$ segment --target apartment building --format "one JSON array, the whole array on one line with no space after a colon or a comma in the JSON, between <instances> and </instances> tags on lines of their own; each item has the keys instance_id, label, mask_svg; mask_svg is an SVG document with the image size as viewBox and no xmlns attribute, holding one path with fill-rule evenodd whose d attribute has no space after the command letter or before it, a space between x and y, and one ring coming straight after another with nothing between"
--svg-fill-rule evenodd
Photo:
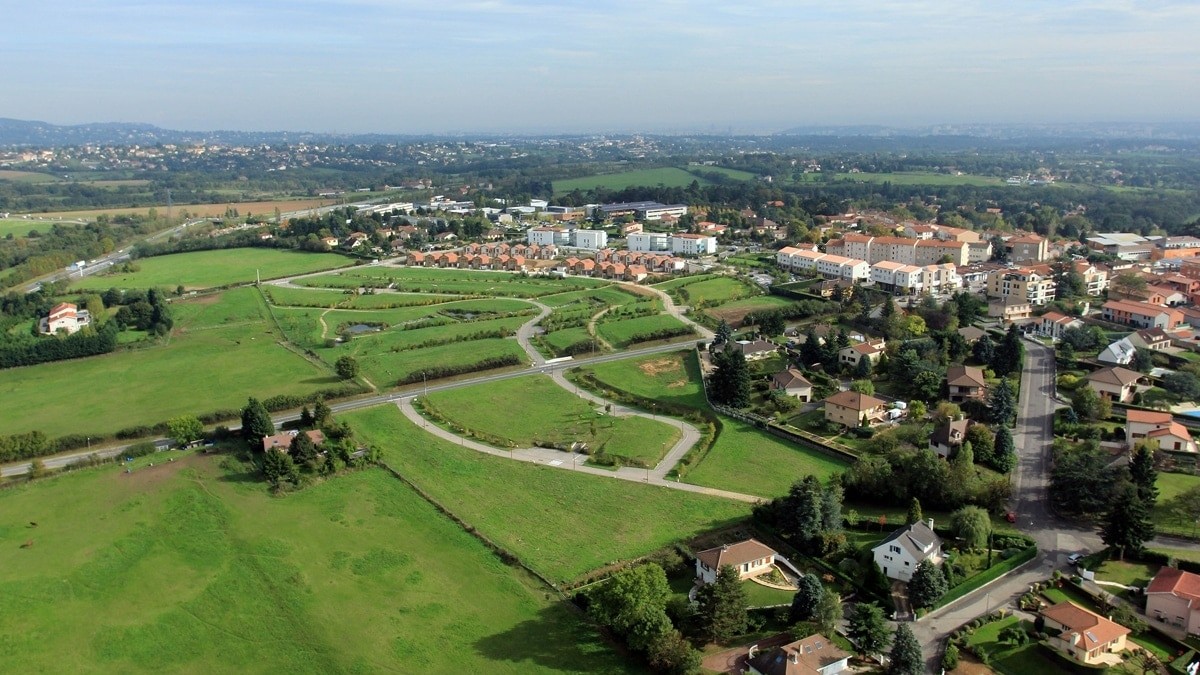
<instances>
[{"instance_id":1,"label":"apartment building","mask_svg":"<svg viewBox=\"0 0 1200 675\"><path fill-rule=\"evenodd\" d=\"M986 292L988 297L1006 300L1015 300L1027 302L1033 305L1043 305L1054 299L1056 284L1051 276L1041 274L1029 268L1018 268L994 271L988 275Z\"/></svg>"}]
</instances>

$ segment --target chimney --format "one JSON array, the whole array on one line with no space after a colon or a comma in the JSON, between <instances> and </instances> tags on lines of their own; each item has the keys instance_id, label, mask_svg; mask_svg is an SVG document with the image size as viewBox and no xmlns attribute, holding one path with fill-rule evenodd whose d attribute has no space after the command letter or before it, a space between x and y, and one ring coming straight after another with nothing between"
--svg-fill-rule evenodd
<instances>
[{"instance_id":1,"label":"chimney","mask_svg":"<svg viewBox=\"0 0 1200 675\"><path fill-rule=\"evenodd\" d=\"M934 530L934 519L929 517L928 522L928 526L930 530Z\"/></svg>"},{"instance_id":2,"label":"chimney","mask_svg":"<svg viewBox=\"0 0 1200 675\"><path fill-rule=\"evenodd\" d=\"M791 656L791 660L792 664L798 664L798 652L793 652Z\"/></svg>"}]
</instances>

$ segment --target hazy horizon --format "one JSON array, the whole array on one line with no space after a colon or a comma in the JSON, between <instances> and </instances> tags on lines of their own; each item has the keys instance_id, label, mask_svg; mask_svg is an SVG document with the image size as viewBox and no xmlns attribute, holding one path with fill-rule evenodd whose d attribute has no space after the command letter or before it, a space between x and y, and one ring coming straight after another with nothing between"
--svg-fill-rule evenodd
<instances>
[{"instance_id":1,"label":"hazy horizon","mask_svg":"<svg viewBox=\"0 0 1200 675\"><path fill-rule=\"evenodd\" d=\"M673 133L766 133L798 126L979 124L1164 123L1195 120L1200 95L1200 2L1123 0L1009 3L858 0L838 3L759 1L734 6L707 2L455 1L336 0L141 4L119 0L98 7L50 0L8 7L0 77L0 116L57 123L142 122L173 129L415 134L644 132Z\"/></svg>"}]
</instances>

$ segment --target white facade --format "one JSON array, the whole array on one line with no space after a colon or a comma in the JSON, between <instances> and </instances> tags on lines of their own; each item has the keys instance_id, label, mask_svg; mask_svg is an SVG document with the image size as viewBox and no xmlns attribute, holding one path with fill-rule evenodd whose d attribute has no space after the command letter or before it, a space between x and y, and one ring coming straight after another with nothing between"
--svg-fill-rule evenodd
<instances>
[{"instance_id":1,"label":"white facade","mask_svg":"<svg viewBox=\"0 0 1200 675\"><path fill-rule=\"evenodd\" d=\"M990 260L993 252L993 248L990 241L984 241L980 242L968 242L968 261L972 264Z\"/></svg>"},{"instance_id":2,"label":"white facade","mask_svg":"<svg viewBox=\"0 0 1200 675\"><path fill-rule=\"evenodd\" d=\"M688 209L686 205L659 205L661 206L648 207L640 210L643 219L647 221L652 221L661 220L663 217L670 216L677 218L687 214Z\"/></svg>"},{"instance_id":3,"label":"white facade","mask_svg":"<svg viewBox=\"0 0 1200 675\"><path fill-rule=\"evenodd\" d=\"M590 249L602 249L607 247L608 234L602 230L572 230L570 234L571 241L571 245L579 248Z\"/></svg>"},{"instance_id":4,"label":"white facade","mask_svg":"<svg viewBox=\"0 0 1200 675\"><path fill-rule=\"evenodd\" d=\"M716 252L717 244L716 238L709 235L687 234L678 234L670 237L670 249L674 254L683 255L709 255Z\"/></svg>"},{"instance_id":5,"label":"white facade","mask_svg":"<svg viewBox=\"0 0 1200 675\"><path fill-rule=\"evenodd\" d=\"M928 559L935 565L941 563L941 540L933 530L933 519L899 528L873 549L874 561L888 578L909 582L919 562Z\"/></svg>"},{"instance_id":6,"label":"white facade","mask_svg":"<svg viewBox=\"0 0 1200 675\"><path fill-rule=\"evenodd\" d=\"M626 239L628 251L643 252L665 251L672 250L670 238L666 233L630 233Z\"/></svg>"},{"instance_id":7,"label":"white facade","mask_svg":"<svg viewBox=\"0 0 1200 675\"><path fill-rule=\"evenodd\" d=\"M568 243L568 232L562 228L540 227L536 227L527 230L527 243L541 246L550 245L564 245Z\"/></svg>"}]
</instances>

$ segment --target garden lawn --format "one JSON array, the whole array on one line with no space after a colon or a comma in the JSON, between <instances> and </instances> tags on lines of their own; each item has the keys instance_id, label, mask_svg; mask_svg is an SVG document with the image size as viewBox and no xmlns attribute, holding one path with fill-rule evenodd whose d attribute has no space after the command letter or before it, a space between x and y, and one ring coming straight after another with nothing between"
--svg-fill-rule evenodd
<instances>
[{"instance_id":1,"label":"garden lawn","mask_svg":"<svg viewBox=\"0 0 1200 675\"><path fill-rule=\"evenodd\" d=\"M1006 675L1022 675L1038 673L1055 673L1060 671L1059 665L1036 640L1032 639L1024 645L1014 647L1011 643L999 643L998 633L1011 626L1022 624L1029 628L1028 622L1023 622L1013 615L1000 620L986 624L967 637L968 643L989 654L992 668ZM1098 669L1097 673L1104 672Z\"/></svg>"},{"instance_id":2,"label":"garden lawn","mask_svg":"<svg viewBox=\"0 0 1200 675\"><path fill-rule=\"evenodd\" d=\"M436 392L424 397L425 405L456 426L481 433L485 439L495 439L519 446L530 446L541 443L566 444L582 441L594 452L601 450L608 454L639 460L652 467L679 438L679 431L673 426L640 417L616 417L597 410L591 404L560 387L548 377L531 376Z\"/></svg>"},{"instance_id":3,"label":"garden lawn","mask_svg":"<svg viewBox=\"0 0 1200 675\"><path fill-rule=\"evenodd\" d=\"M1161 566L1156 564L1128 562L1130 561L1104 560L1095 571L1096 579L1145 588ZM1111 592L1119 589L1105 589Z\"/></svg>"},{"instance_id":4,"label":"garden lawn","mask_svg":"<svg viewBox=\"0 0 1200 675\"><path fill-rule=\"evenodd\" d=\"M378 468L343 475L282 498L272 498L261 482L221 468L221 456L192 456L123 474L116 466L85 470L0 492L0 619L5 669L14 672L451 672L466 668L480 673L575 672L621 673L636 669L612 652L593 629L526 575L500 561L494 554L398 480Z\"/></svg>"},{"instance_id":5,"label":"garden lawn","mask_svg":"<svg viewBox=\"0 0 1200 675\"><path fill-rule=\"evenodd\" d=\"M598 334L616 347L626 347L636 343L660 339L656 334L660 331L687 328L686 324L669 315L661 314L611 321L604 321L597 324L596 329ZM666 339L680 340L688 338L690 334L670 337Z\"/></svg>"},{"instance_id":6,"label":"garden lawn","mask_svg":"<svg viewBox=\"0 0 1200 675\"><path fill-rule=\"evenodd\" d=\"M790 606L796 592L767 587L750 580L742 581L742 586L746 593L749 607L770 607L780 605Z\"/></svg>"},{"instance_id":7,"label":"garden lawn","mask_svg":"<svg viewBox=\"0 0 1200 675\"><path fill-rule=\"evenodd\" d=\"M1159 472L1156 483L1159 493L1155 507L1152 512L1153 520L1160 534L1183 536L1195 536L1200 531L1192 521L1180 518L1178 514L1174 513L1169 503L1174 498L1192 488L1200 487L1200 476L1188 474Z\"/></svg>"},{"instance_id":8,"label":"garden lawn","mask_svg":"<svg viewBox=\"0 0 1200 675\"><path fill-rule=\"evenodd\" d=\"M131 262L141 271L125 274L107 274L85 277L74 282L71 289L145 288L158 287L173 289L180 285L190 290L253 282L259 273L264 280L352 265L353 260L342 255L330 253L313 253L261 248L238 248L232 249L192 252L137 259Z\"/></svg>"},{"instance_id":9,"label":"garden lawn","mask_svg":"<svg viewBox=\"0 0 1200 675\"><path fill-rule=\"evenodd\" d=\"M700 382L699 366L694 352L681 351L667 354L659 354L647 357L614 361L588 366L580 370L592 373L598 380L612 389L673 405L684 406L702 410L708 408Z\"/></svg>"},{"instance_id":10,"label":"garden lawn","mask_svg":"<svg viewBox=\"0 0 1200 675\"><path fill-rule=\"evenodd\" d=\"M281 394L305 395L340 384L332 370L315 364L278 343L281 338L273 328L254 289L239 289L198 301L172 303L177 325L169 341L135 350L6 370L0 381L0 409L4 409L4 434L40 430L52 438L67 434L109 434L129 426L154 424L182 414L196 414L243 407L248 396L263 398Z\"/></svg>"},{"instance_id":11,"label":"garden lawn","mask_svg":"<svg viewBox=\"0 0 1200 675\"><path fill-rule=\"evenodd\" d=\"M394 406L382 406L338 416L351 424L361 439L381 449L383 460L455 514L553 580L567 581L615 561L633 559L674 543L685 541L705 532L737 524L750 516L749 504L505 459L475 452L427 434L407 420Z\"/></svg>"},{"instance_id":12,"label":"garden lawn","mask_svg":"<svg viewBox=\"0 0 1200 675\"><path fill-rule=\"evenodd\" d=\"M793 483L810 474L823 480L848 468L848 464L842 460L784 441L741 421L721 416L722 428L714 444L702 461L684 474L685 481L695 484L770 498L785 495Z\"/></svg>"}]
</instances>

